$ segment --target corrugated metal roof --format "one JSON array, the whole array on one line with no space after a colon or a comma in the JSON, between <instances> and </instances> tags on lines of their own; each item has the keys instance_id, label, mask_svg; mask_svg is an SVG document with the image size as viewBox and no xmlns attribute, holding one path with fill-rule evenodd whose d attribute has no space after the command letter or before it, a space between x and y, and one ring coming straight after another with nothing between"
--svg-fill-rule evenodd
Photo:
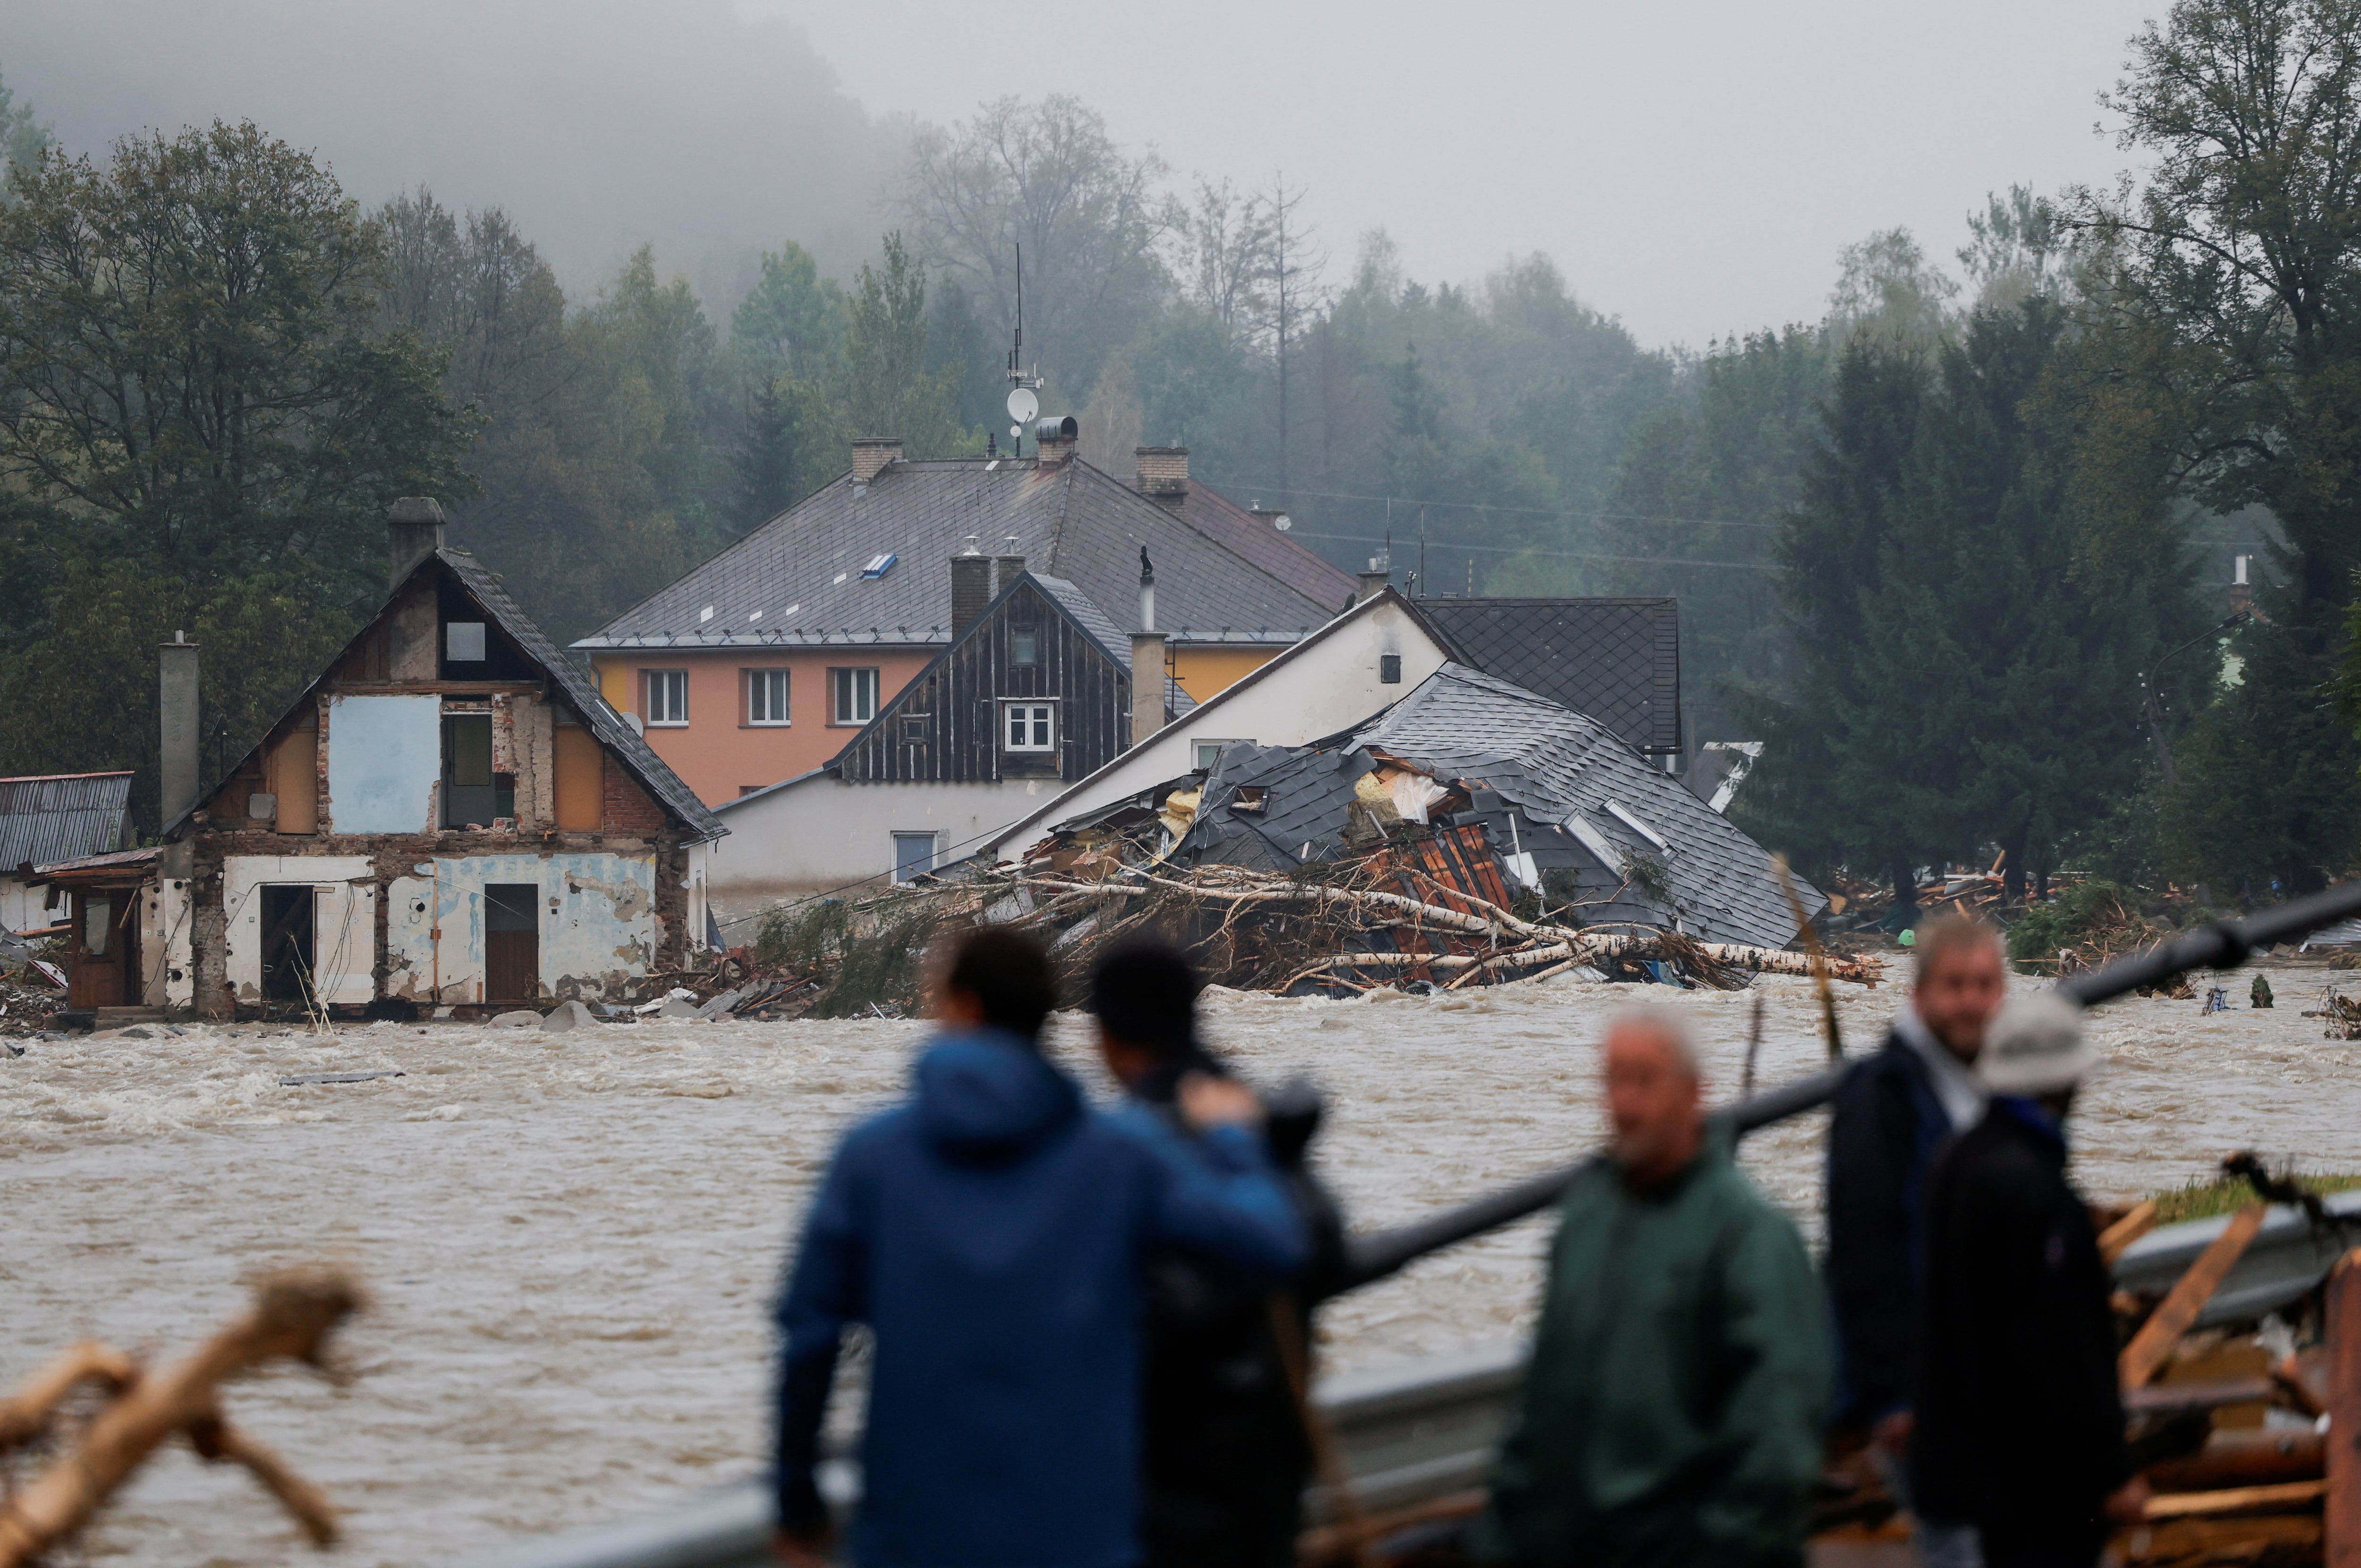
<instances>
[{"instance_id":1,"label":"corrugated metal roof","mask_svg":"<svg viewBox=\"0 0 2361 1568\"><path fill-rule=\"evenodd\" d=\"M1146 547L1158 573L1158 625L1177 641L1290 644L1332 619L1352 592L1352 579L1267 527L1194 494L1181 513L1170 510L1076 457L1045 468L1029 460L972 458L893 464L864 484L841 477L574 646L585 650L629 647L942 646L950 642L950 559L972 537L985 554L1020 554L1037 574L1071 581L1126 635L1137 626L1139 551ZM863 578L860 568L875 554L891 552L900 563L882 578Z\"/></svg>"},{"instance_id":2,"label":"corrugated metal roof","mask_svg":"<svg viewBox=\"0 0 2361 1568\"><path fill-rule=\"evenodd\" d=\"M36 866L115 850L123 843L133 773L119 772L0 778L0 875L28 862Z\"/></svg>"}]
</instances>

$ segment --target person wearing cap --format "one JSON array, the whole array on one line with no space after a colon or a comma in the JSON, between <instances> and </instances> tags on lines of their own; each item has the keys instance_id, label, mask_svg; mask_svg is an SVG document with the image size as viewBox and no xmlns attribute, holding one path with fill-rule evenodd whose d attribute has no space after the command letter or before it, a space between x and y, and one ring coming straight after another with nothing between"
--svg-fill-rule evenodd
<instances>
[{"instance_id":1,"label":"person wearing cap","mask_svg":"<svg viewBox=\"0 0 2361 1568\"><path fill-rule=\"evenodd\" d=\"M1271 1155L1307 1234L1309 1262L1292 1277L1246 1267L1197 1245L1171 1245L1150 1255L1147 1269L1148 1328L1143 1400L1142 1532L1145 1568L1292 1568L1297 1557L1301 1498L1313 1460L1299 1400L1311 1340L1310 1303L1342 1264L1342 1222L1334 1202L1307 1167L1304 1150L1317 1122L1318 1098L1305 1086L1290 1086L1273 1097L1265 1126ZM1233 1081L1228 1065L1204 1047L1194 1008L1202 983L1184 956L1163 941L1142 937L1119 944L1095 963L1089 981L1102 1058L1128 1097L1115 1119L1170 1159L1191 1162L1215 1157L1180 1113L1177 1087L1190 1078Z\"/></svg>"},{"instance_id":2,"label":"person wearing cap","mask_svg":"<svg viewBox=\"0 0 2361 1568\"><path fill-rule=\"evenodd\" d=\"M1927 1168L1940 1146L1979 1122L1987 1093L1973 1070L1987 1025L2006 995L2006 974L1998 934L1982 922L1954 913L1930 921L1916 931L1914 985L1908 1004L1895 1016L1881 1049L1851 1069L1835 1098L1827 1154L1825 1272L1839 1344L1836 1425L1871 1433L1873 1455L1889 1481L1906 1493L1905 1455L1912 1421L1909 1390L1923 1255L1922 1214ZM1915 1537L1920 1557L1934 1568L1973 1568L1972 1540L1947 1534L1921 1519Z\"/></svg>"},{"instance_id":3,"label":"person wearing cap","mask_svg":"<svg viewBox=\"0 0 2361 1568\"><path fill-rule=\"evenodd\" d=\"M1930 1174L1926 1207L1927 1255L1910 1464L1913 1501L1924 1516L1974 1527L1986 1568L2088 1568L2097 1562L2112 1522L2136 1522L2148 1495L2130 1465L2118 1385L2111 1287L2088 1209L2067 1178L2066 1124L2078 1089L2098 1063L2073 1001L2052 992L2016 998L1993 1021L1977 1067L1993 1097L1986 1116L1939 1157Z\"/></svg>"},{"instance_id":4,"label":"person wearing cap","mask_svg":"<svg viewBox=\"0 0 2361 1568\"><path fill-rule=\"evenodd\" d=\"M1494 1471L1490 1506L1476 1539L1480 1559L1539 1568L1802 1568L1810 1491L1819 1474L1829 1377L1824 1299L1797 1229L1735 1167L1727 1135L1706 1122L1697 1054L1677 1017L1657 1010L1632 1010L1611 1022L1602 1050L1612 1150L1582 1168L1568 1188L1543 1280L1544 1292L1530 1363Z\"/></svg>"}]
</instances>

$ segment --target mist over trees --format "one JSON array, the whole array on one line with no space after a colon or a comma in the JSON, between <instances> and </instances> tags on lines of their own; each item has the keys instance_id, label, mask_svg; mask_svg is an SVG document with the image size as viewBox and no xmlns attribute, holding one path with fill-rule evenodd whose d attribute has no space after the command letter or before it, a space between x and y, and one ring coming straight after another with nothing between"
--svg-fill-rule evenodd
<instances>
[{"instance_id":1,"label":"mist over trees","mask_svg":"<svg viewBox=\"0 0 2361 1568\"><path fill-rule=\"evenodd\" d=\"M2135 43L2111 107L2149 177L2102 192L1996 191L1944 260L1905 229L1877 231L1836 256L1826 312L1690 348L1647 346L1537 253L1466 282L1411 278L1385 232L1327 236L1285 170L1177 172L1074 96L988 101L965 121L906 132L853 255L837 221L779 227L728 278L686 276L644 243L602 276L568 282L508 205L450 205L422 186L363 211L320 162L248 125L127 137L104 162L46 154L44 124L0 88L0 141L14 171L0 218L1 664L37 696L0 727L13 769L146 765L153 746L145 645L183 623L219 641L224 745L249 731L374 603L386 499L441 494L455 528L561 641L583 634L843 471L851 436L901 435L914 458L976 453L1001 435L1023 247L1023 367L1045 378L1044 407L1081 419L1084 456L1123 477L1140 443L1186 444L1198 478L1292 518L1292 537L1356 570L1378 561L1411 593L1678 595L1688 738L1770 743L1736 811L1805 867L1908 882L1916 867L2000 854L2017 892L2064 868L2205 882L2217 900L2312 887L2361 858L2361 668L2350 664L2361 554L2356 169L2361 6L2349 0L2183 0ZM2255 620L2216 633L2232 547L2260 552ZM242 292L225 259L244 246L283 259L268 289ZM2164 735L2147 729L2140 678L2178 649L2160 676Z\"/></svg>"}]
</instances>

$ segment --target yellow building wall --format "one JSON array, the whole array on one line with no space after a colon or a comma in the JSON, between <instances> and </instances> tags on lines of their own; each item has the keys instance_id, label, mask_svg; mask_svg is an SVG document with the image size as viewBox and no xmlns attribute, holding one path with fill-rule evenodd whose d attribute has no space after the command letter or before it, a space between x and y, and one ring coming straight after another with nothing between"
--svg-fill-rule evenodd
<instances>
[{"instance_id":1,"label":"yellow building wall","mask_svg":"<svg viewBox=\"0 0 2361 1568\"><path fill-rule=\"evenodd\" d=\"M1167 653L1172 677L1193 700L1203 703L1278 656L1283 648L1228 645L1213 646L1182 645Z\"/></svg>"}]
</instances>

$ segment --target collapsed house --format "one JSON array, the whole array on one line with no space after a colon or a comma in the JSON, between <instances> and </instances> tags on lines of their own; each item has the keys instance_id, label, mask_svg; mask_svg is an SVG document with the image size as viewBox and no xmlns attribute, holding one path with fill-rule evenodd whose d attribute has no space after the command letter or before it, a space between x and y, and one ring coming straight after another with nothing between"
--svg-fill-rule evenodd
<instances>
[{"instance_id":1,"label":"collapsed house","mask_svg":"<svg viewBox=\"0 0 2361 1568\"><path fill-rule=\"evenodd\" d=\"M0 777L0 927L16 935L45 929L62 920L55 890L41 883L35 868L47 863L115 852L131 847L130 791L134 775L128 772Z\"/></svg>"},{"instance_id":2,"label":"collapsed house","mask_svg":"<svg viewBox=\"0 0 2361 1568\"><path fill-rule=\"evenodd\" d=\"M72 963L77 1006L148 1005L224 1018L290 1004L319 1012L478 1007L630 998L650 971L677 966L706 915L688 872L688 848L725 830L470 554L445 544L442 510L429 499L398 501L390 516L389 595L375 617L212 787L198 788L197 645L178 641L162 648L164 835L160 846L41 868L74 898Z\"/></svg>"}]
</instances>

